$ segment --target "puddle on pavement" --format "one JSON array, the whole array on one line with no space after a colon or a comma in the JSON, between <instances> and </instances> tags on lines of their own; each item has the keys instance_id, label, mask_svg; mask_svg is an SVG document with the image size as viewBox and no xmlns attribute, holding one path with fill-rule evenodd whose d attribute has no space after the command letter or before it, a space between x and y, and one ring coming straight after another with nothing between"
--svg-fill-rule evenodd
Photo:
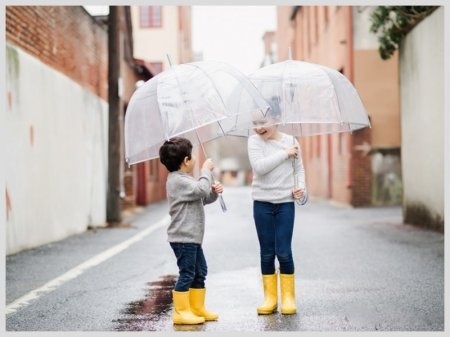
<instances>
[{"instance_id":1,"label":"puddle on pavement","mask_svg":"<svg viewBox=\"0 0 450 337\"><path fill-rule=\"evenodd\" d=\"M157 281L148 283L149 291L144 300L137 301L129 303L126 308L121 312L124 317L113 321L116 325L115 330L120 331L157 331L163 320L172 319L169 316L172 306L172 292L177 279L177 275L166 275Z\"/></svg>"},{"instance_id":2,"label":"puddle on pavement","mask_svg":"<svg viewBox=\"0 0 450 337\"><path fill-rule=\"evenodd\" d=\"M177 275L167 275L154 282L147 283L147 293L144 299L127 304L120 314L120 318L113 321L115 331L183 331L200 332L218 328L214 321L208 324L190 325L173 325L172 320L172 293L177 279ZM245 323L248 325L248 331L295 331L299 330L299 323L297 315L281 315L281 312L273 315L250 315ZM222 320L221 328L225 331L236 331L236 322ZM242 310L246 311L243 317L249 313L250 308L242 308L238 309L234 307L229 310ZM246 330L241 321L240 326L237 330ZM250 312L254 312L253 306Z\"/></svg>"}]
</instances>

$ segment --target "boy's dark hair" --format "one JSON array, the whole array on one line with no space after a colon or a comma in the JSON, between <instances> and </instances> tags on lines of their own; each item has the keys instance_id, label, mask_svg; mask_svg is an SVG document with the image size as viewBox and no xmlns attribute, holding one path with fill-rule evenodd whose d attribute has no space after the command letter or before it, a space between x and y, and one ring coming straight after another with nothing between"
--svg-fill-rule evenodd
<instances>
[{"instance_id":1,"label":"boy's dark hair","mask_svg":"<svg viewBox=\"0 0 450 337\"><path fill-rule=\"evenodd\" d=\"M159 150L159 155L161 163L167 168L169 172L173 172L179 170L183 161L186 156L191 160L192 148L193 148L192 144L188 139L180 137L176 137L163 143Z\"/></svg>"}]
</instances>

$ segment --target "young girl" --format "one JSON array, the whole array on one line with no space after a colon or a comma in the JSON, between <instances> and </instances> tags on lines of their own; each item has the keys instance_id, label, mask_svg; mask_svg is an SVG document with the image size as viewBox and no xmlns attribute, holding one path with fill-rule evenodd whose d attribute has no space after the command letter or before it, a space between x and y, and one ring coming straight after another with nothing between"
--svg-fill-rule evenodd
<instances>
[{"instance_id":1,"label":"young girl","mask_svg":"<svg viewBox=\"0 0 450 337\"><path fill-rule=\"evenodd\" d=\"M254 122L256 134L248 138L248 153L253 172L252 197L254 201L253 212L260 248L260 262L264 288L264 303L256 309L259 314L271 314L277 310L277 275L275 269L275 256L278 260L280 269L281 301L281 314L296 314L294 266L291 245L294 224L295 210L294 202L302 205L306 203L308 197L305 185L305 175L301 155L300 146L297 140L293 145L293 137L279 131L277 126L269 126L269 120L264 119ZM298 188L295 188L292 161L295 160L295 171L297 172Z\"/></svg>"}]
</instances>

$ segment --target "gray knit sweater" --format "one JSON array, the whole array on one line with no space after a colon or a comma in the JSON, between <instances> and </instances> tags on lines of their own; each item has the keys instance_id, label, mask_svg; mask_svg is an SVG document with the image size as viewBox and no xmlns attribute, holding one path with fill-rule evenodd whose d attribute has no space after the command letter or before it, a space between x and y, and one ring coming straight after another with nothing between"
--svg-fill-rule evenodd
<instances>
[{"instance_id":1,"label":"gray knit sweater","mask_svg":"<svg viewBox=\"0 0 450 337\"><path fill-rule=\"evenodd\" d=\"M281 132L281 139L264 141L259 135L252 135L248 140L248 152L249 158L253 171L252 196L254 200L271 202L272 203L281 203L294 201L292 194L292 190L294 187L294 170L292 164L293 160L288 158L288 154L286 149L293 146L293 137ZM299 143L295 139L295 143L299 148L299 155L295 162L295 174L297 175L299 187L305 189L305 194L301 199L296 201L298 204L302 205L306 203L308 198L305 181L305 173L302 160L300 147Z\"/></svg>"},{"instance_id":2,"label":"gray knit sweater","mask_svg":"<svg viewBox=\"0 0 450 337\"><path fill-rule=\"evenodd\" d=\"M169 212L171 219L167 232L169 242L178 242L202 244L205 228L205 222L204 205L214 202L218 197L217 193L212 191L211 186L213 179L211 172L203 169L198 180L189 174L178 171L170 172L167 179L166 186L167 196L169 204Z\"/></svg>"}]
</instances>

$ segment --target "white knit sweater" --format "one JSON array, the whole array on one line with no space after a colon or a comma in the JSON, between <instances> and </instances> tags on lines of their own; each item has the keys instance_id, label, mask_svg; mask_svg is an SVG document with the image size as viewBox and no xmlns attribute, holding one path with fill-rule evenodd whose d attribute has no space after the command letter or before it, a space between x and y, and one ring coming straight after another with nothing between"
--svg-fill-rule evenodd
<instances>
[{"instance_id":1,"label":"white knit sweater","mask_svg":"<svg viewBox=\"0 0 450 337\"><path fill-rule=\"evenodd\" d=\"M271 139L266 141L258 135L252 135L248 140L248 152L249 158L253 171L252 196L254 200L271 202L272 203L281 203L294 201L292 194L292 190L294 187L294 170L292 165L293 159L288 158L287 148L293 147L293 137L281 132L281 138L276 140ZM299 149L299 155L295 162L295 171L298 178L298 186L305 189L305 194L297 203L303 205L308 199L305 182L305 174L301 154L300 144L295 139L295 143Z\"/></svg>"}]
</instances>

